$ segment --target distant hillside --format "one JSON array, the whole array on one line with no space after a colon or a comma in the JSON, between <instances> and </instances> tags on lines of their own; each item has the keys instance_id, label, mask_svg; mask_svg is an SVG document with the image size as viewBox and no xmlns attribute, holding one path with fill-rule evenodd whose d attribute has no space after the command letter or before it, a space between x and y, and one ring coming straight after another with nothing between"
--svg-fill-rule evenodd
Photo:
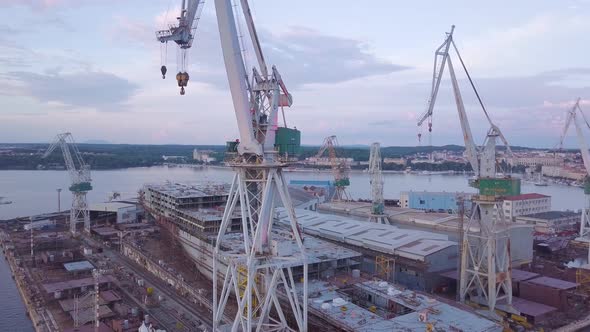
<instances>
[{"instance_id":1,"label":"distant hillside","mask_svg":"<svg viewBox=\"0 0 590 332\"><path fill-rule=\"evenodd\" d=\"M179 156L184 157L184 162L193 162L192 155L194 149L213 150L215 156L222 160L225 146L219 145L143 145L121 144L78 144L79 149L86 163L90 165L92 169L112 169L134 167L145 167L163 164L162 156ZM63 159L61 151L55 151L46 159L40 158L49 145L39 143L37 144L0 144L0 149L11 149L11 153L0 154L0 169L36 169L38 165L46 167L52 164L58 164L63 165Z\"/></svg>"},{"instance_id":2,"label":"distant hillside","mask_svg":"<svg viewBox=\"0 0 590 332\"><path fill-rule=\"evenodd\" d=\"M225 145L151 145L129 144L113 144L101 143L95 144L83 143L78 145L79 149L84 156L84 160L94 169L110 169L134 167L145 167L163 164L162 156L180 156L185 158L176 161L194 163L192 159L192 153L194 149L214 151L212 156L223 161ZM56 151L46 159L40 158L49 145L45 143L22 143L4 144L0 143L0 150L10 149L12 153L0 153L0 169L36 169L38 165L45 167L52 164L58 164L63 165L63 158L60 151ZM381 151L382 157L401 157L421 153L428 153L434 151L463 151L465 147L457 145L446 145L442 146L396 146L382 147ZM338 148L337 156L352 158L358 161L367 161L369 157L369 146L360 145L358 146L346 146ZM316 155L320 147L318 146L302 145L300 159L304 159ZM534 150L527 147L512 147L513 151ZM498 149L504 149L500 145Z\"/></svg>"},{"instance_id":3,"label":"distant hillside","mask_svg":"<svg viewBox=\"0 0 590 332\"><path fill-rule=\"evenodd\" d=\"M97 140L87 140L80 143L87 144L113 144L110 142L105 140L101 140L95 139Z\"/></svg>"}]
</instances>

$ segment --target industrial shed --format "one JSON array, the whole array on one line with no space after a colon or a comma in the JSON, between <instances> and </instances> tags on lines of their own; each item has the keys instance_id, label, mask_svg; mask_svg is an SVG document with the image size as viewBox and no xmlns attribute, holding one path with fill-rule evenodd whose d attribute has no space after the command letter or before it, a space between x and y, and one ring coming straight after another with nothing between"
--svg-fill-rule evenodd
<instances>
[{"instance_id":1,"label":"industrial shed","mask_svg":"<svg viewBox=\"0 0 590 332\"><path fill-rule=\"evenodd\" d=\"M458 251L456 242L450 241L446 235L416 230L402 229L395 226L371 223L355 220L340 216L322 214L307 210L295 209L297 218L305 234L316 236L363 253L362 272L379 275L381 266L376 262L380 259L384 259L388 262L389 274L382 277L387 280L393 280L412 289L426 291L433 291L442 285L443 279L438 272L451 269L457 267ZM288 222L286 212L280 208L278 215L279 220L284 223Z\"/></svg>"}]
</instances>

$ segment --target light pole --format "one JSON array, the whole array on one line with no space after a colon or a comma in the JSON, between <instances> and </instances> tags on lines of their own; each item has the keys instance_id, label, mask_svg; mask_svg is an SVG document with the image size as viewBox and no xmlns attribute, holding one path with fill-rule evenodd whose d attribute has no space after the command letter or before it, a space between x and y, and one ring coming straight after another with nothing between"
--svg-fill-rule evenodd
<instances>
[{"instance_id":1,"label":"light pole","mask_svg":"<svg viewBox=\"0 0 590 332\"><path fill-rule=\"evenodd\" d=\"M57 189L58 199L58 212L61 212L60 196L62 189L60 188Z\"/></svg>"}]
</instances>

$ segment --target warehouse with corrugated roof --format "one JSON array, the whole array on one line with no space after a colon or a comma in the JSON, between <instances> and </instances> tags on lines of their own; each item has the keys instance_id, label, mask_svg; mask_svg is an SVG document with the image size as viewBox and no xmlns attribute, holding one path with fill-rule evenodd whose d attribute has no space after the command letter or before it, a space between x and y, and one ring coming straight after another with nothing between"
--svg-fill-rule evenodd
<instances>
[{"instance_id":1,"label":"warehouse with corrugated roof","mask_svg":"<svg viewBox=\"0 0 590 332\"><path fill-rule=\"evenodd\" d=\"M304 233L324 239L363 253L362 271L373 274L389 281L393 281L415 290L432 291L444 287L446 281L440 277L439 272L456 268L458 261L458 251L457 242L449 241L448 236L424 231L403 229L390 225L378 224L355 220L341 216L322 214L307 210L295 209L298 221ZM278 217L281 222L288 223L287 213L283 210L279 210Z\"/></svg>"}]
</instances>

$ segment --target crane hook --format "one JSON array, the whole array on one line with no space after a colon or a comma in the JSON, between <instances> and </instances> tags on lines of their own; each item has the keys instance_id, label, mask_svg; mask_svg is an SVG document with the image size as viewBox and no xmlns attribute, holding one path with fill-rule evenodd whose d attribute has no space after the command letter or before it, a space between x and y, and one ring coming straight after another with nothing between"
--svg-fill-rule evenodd
<instances>
[{"instance_id":1,"label":"crane hook","mask_svg":"<svg viewBox=\"0 0 590 332\"><path fill-rule=\"evenodd\" d=\"M184 87L181 87L180 91L180 95L185 95L185 91Z\"/></svg>"},{"instance_id":2,"label":"crane hook","mask_svg":"<svg viewBox=\"0 0 590 332\"><path fill-rule=\"evenodd\" d=\"M162 78L165 79L165 76L167 72L167 69L165 65L162 65L161 68Z\"/></svg>"}]
</instances>

